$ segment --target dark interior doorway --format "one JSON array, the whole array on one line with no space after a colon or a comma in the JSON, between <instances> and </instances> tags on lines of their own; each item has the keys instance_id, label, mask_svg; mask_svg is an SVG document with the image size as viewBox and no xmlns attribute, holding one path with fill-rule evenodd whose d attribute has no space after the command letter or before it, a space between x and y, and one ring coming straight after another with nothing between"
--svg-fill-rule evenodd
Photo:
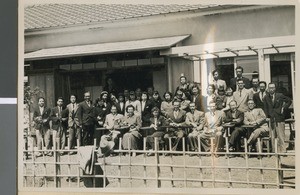
<instances>
[{"instance_id":1,"label":"dark interior doorway","mask_svg":"<svg viewBox=\"0 0 300 195\"><path fill-rule=\"evenodd\" d=\"M153 71L154 70L142 68L144 69L139 69L133 68L135 69L128 69L124 70L124 69L115 70L111 73L107 74L107 77L113 78L112 79L116 86L118 92L123 92L124 89L134 90L138 88L141 88L144 92L149 86L153 86Z\"/></svg>"}]
</instances>

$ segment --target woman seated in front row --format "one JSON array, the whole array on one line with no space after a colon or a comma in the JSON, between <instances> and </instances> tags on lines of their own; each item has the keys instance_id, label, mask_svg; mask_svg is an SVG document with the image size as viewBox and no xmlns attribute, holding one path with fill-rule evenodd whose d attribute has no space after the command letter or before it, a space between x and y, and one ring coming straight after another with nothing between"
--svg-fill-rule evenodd
<instances>
[{"instance_id":1,"label":"woman seated in front row","mask_svg":"<svg viewBox=\"0 0 300 195\"><path fill-rule=\"evenodd\" d=\"M122 145L123 149L127 150L131 149L132 150L137 150L138 148L138 142L141 137L141 135L139 132L139 130L141 126L141 116L134 113L135 109L133 105L128 105L126 108L126 114L122 119L122 126L127 126L129 127L129 131L123 135ZM134 152L133 151L132 156L136 156L136 153Z\"/></svg>"}]
</instances>

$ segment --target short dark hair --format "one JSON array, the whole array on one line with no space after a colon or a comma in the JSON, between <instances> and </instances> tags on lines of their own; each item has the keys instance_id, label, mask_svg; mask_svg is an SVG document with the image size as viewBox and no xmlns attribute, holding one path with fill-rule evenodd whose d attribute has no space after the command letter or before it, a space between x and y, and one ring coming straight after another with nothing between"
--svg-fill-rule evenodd
<instances>
[{"instance_id":1,"label":"short dark hair","mask_svg":"<svg viewBox=\"0 0 300 195\"><path fill-rule=\"evenodd\" d=\"M216 71L217 72L220 73L218 69L216 69L212 71L212 75L214 75Z\"/></svg>"},{"instance_id":2,"label":"short dark hair","mask_svg":"<svg viewBox=\"0 0 300 195\"><path fill-rule=\"evenodd\" d=\"M45 98L44 97L40 97L39 96L38 101L41 99L43 99L45 102Z\"/></svg>"},{"instance_id":3,"label":"short dark hair","mask_svg":"<svg viewBox=\"0 0 300 195\"><path fill-rule=\"evenodd\" d=\"M268 84L264 81L260 81L259 84L260 86L260 84L264 84L266 87L267 85Z\"/></svg>"},{"instance_id":4,"label":"short dark hair","mask_svg":"<svg viewBox=\"0 0 300 195\"><path fill-rule=\"evenodd\" d=\"M151 113L155 112L153 111L158 111L159 113L160 109L158 107L154 107L151 109Z\"/></svg>"},{"instance_id":5,"label":"short dark hair","mask_svg":"<svg viewBox=\"0 0 300 195\"><path fill-rule=\"evenodd\" d=\"M75 94L71 94L70 97L70 99L73 95L77 100L77 96Z\"/></svg>"},{"instance_id":6,"label":"short dark hair","mask_svg":"<svg viewBox=\"0 0 300 195\"><path fill-rule=\"evenodd\" d=\"M238 65L235 69L235 70L240 69L241 69L243 73L243 67L239 66Z\"/></svg>"},{"instance_id":7,"label":"short dark hair","mask_svg":"<svg viewBox=\"0 0 300 195\"><path fill-rule=\"evenodd\" d=\"M141 95L146 95L148 98L148 93L144 91L143 91Z\"/></svg>"},{"instance_id":8,"label":"short dark hair","mask_svg":"<svg viewBox=\"0 0 300 195\"><path fill-rule=\"evenodd\" d=\"M276 89L276 85L274 82L270 82L268 85L268 86L272 84L274 84Z\"/></svg>"},{"instance_id":9,"label":"short dark hair","mask_svg":"<svg viewBox=\"0 0 300 195\"><path fill-rule=\"evenodd\" d=\"M63 96L62 98L61 96L57 98L57 101L60 100L64 101Z\"/></svg>"},{"instance_id":10,"label":"short dark hair","mask_svg":"<svg viewBox=\"0 0 300 195\"><path fill-rule=\"evenodd\" d=\"M240 78L236 80L238 81L236 82L242 81L244 84L244 80Z\"/></svg>"},{"instance_id":11,"label":"short dark hair","mask_svg":"<svg viewBox=\"0 0 300 195\"><path fill-rule=\"evenodd\" d=\"M133 108L134 111L135 109L135 107L134 106L130 104L130 105L127 106L125 110L126 110L127 113L128 111L129 108Z\"/></svg>"},{"instance_id":12,"label":"short dark hair","mask_svg":"<svg viewBox=\"0 0 300 195\"><path fill-rule=\"evenodd\" d=\"M212 87L213 91L215 92L216 89L214 84L210 84L207 86L207 90L209 87Z\"/></svg>"}]
</instances>

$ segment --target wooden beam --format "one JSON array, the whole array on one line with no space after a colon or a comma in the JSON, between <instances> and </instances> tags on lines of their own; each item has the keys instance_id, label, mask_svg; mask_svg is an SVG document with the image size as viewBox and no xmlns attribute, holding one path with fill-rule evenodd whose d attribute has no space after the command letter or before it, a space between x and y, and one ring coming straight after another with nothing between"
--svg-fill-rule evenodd
<instances>
[{"instance_id":1,"label":"wooden beam","mask_svg":"<svg viewBox=\"0 0 300 195\"><path fill-rule=\"evenodd\" d=\"M190 55L195 55L203 53L207 50L207 51L217 53L214 51L220 51L225 49L226 48L230 48L230 49L250 46L252 49L267 48L271 46L271 44L272 44L277 47L278 47L278 45L284 46L285 45L295 45L295 36L282 36L280 37L270 37L254 39L250 39L233 41L220 42L203 44L188 46L177 47L173 47L171 48L160 52L160 55L177 55L181 53L187 53ZM206 48L215 48L213 49L215 50L211 51Z\"/></svg>"}]
</instances>

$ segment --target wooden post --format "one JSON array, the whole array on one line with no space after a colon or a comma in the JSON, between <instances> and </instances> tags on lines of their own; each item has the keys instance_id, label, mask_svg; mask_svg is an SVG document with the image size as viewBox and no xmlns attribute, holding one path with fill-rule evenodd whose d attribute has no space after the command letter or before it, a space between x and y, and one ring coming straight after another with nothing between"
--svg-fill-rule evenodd
<instances>
[{"instance_id":1,"label":"wooden post","mask_svg":"<svg viewBox=\"0 0 300 195\"><path fill-rule=\"evenodd\" d=\"M121 177L120 179L121 175L121 164L120 166L121 162L121 154L122 156L121 152L119 152L118 159L119 160L118 165L118 177L119 175L118 180L118 186L120 189L121 185ZM119 150L121 150L121 147L122 139L120 136L119 141Z\"/></svg>"},{"instance_id":2,"label":"wooden post","mask_svg":"<svg viewBox=\"0 0 300 195\"><path fill-rule=\"evenodd\" d=\"M154 139L154 146L155 156L156 172L156 179L157 187L160 188L161 186L161 181L159 179L160 173L160 169L159 164L160 164L159 160L158 147L158 141L156 136Z\"/></svg>"},{"instance_id":3,"label":"wooden post","mask_svg":"<svg viewBox=\"0 0 300 195\"><path fill-rule=\"evenodd\" d=\"M214 146L213 141L214 143L214 138L210 138L211 144L211 166L212 176L212 180L213 188L215 188L215 164L214 159L215 159L213 151Z\"/></svg>"},{"instance_id":4,"label":"wooden post","mask_svg":"<svg viewBox=\"0 0 300 195\"><path fill-rule=\"evenodd\" d=\"M202 154L201 147L201 143L200 136L197 137L198 144L199 162L200 176L200 181L201 179L200 183L202 188L204 185L203 180L203 176L202 161L202 156L201 152Z\"/></svg>"},{"instance_id":5,"label":"wooden post","mask_svg":"<svg viewBox=\"0 0 300 195\"><path fill-rule=\"evenodd\" d=\"M227 160L228 171L229 183L230 188L234 187L233 186L231 174L230 158L229 157L230 153L229 155L229 146L228 137L225 137L226 154Z\"/></svg>"},{"instance_id":6,"label":"wooden post","mask_svg":"<svg viewBox=\"0 0 300 195\"><path fill-rule=\"evenodd\" d=\"M143 152L144 150L143 157L143 164L144 162L143 169L144 177L143 181L144 183L144 187L147 187L147 181L146 179L147 175L146 170L146 155L147 157L146 148L146 137L143 137Z\"/></svg>"},{"instance_id":7,"label":"wooden post","mask_svg":"<svg viewBox=\"0 0 300 195\"><path fill-rule=\"evenodd\" d=\"M78 169L77 178L77 186L79 189L80 185L80 174L81 170L79 165L78 167L77 171ZM79 139L77 137L77 155L79 155L79 151L80 143Z\"/></svg>"},{"instance_id":8,"label":"wooden post","mask_svg":"<svg viewBox=\"0 0 300 195\"><path fill-rule=\"evenodd\" d=\"M69 174L68 179L68 186L71 187L71 178L73 178L69 175L71 175L71 164L68 164L68 176ZM71 159L70 158L70 140L69 142L70 138L68 136L67 141L68 144L67 145L68 162L70 163Z\"/></svg>"},{"instance_id":9,"label":"wooden post","mask_svg":"<svg viewBox=\"0 0 300 195\"><path fill-rule=\"evenodd\" d=\"M186 165L186 155L185 150L186 152L185 143L185 138L182 138L182 142L183 152L183 164L184 168L183 166L184 170L184 187L187 188L187 180Z\"/></svg>"},{"instance_id":10,"label":"wooden post","mask_svg":"<svg viewBox=\"0 0 300 195\"><path fill-rule=\"evenodd\" d=\"M258 138L257 142L258 150L258 154L259 152L258 158L260 162L260 172L261 176L262 188L265 188L264 181L264 173L263 169L262 156L262 151L263 153L262 149L262 145L261 140L262 139Z\"/></svg>"},{"instance_id":11,"label":"wooden post","mask_svg":"<svg viewBox=\"0 0 300 195\"><path fill-rule=\"evenodd\" d=\"M247 187L249 187L249 161L248 163L249 159L248 148L247 140L248 139L244 138L244 147L245 153L246 167L246 175Z\"/></svg>"},{"instance_id":12,"label":"wooden post","mask_svg":"<svg viewBox=\"0 0 300 195\"><path fill-rule=\"evenodd\" d=\"M56 138L55 141L57 143L56 145L57 147L55 149L56 157L53 159L55 159L56 175L57 180L56 181L56 187L61 187L61 180L60 176L61 172L60 165L58 164L60 161L60 139L58 138Z\"/></svg>"}]
</instances>

